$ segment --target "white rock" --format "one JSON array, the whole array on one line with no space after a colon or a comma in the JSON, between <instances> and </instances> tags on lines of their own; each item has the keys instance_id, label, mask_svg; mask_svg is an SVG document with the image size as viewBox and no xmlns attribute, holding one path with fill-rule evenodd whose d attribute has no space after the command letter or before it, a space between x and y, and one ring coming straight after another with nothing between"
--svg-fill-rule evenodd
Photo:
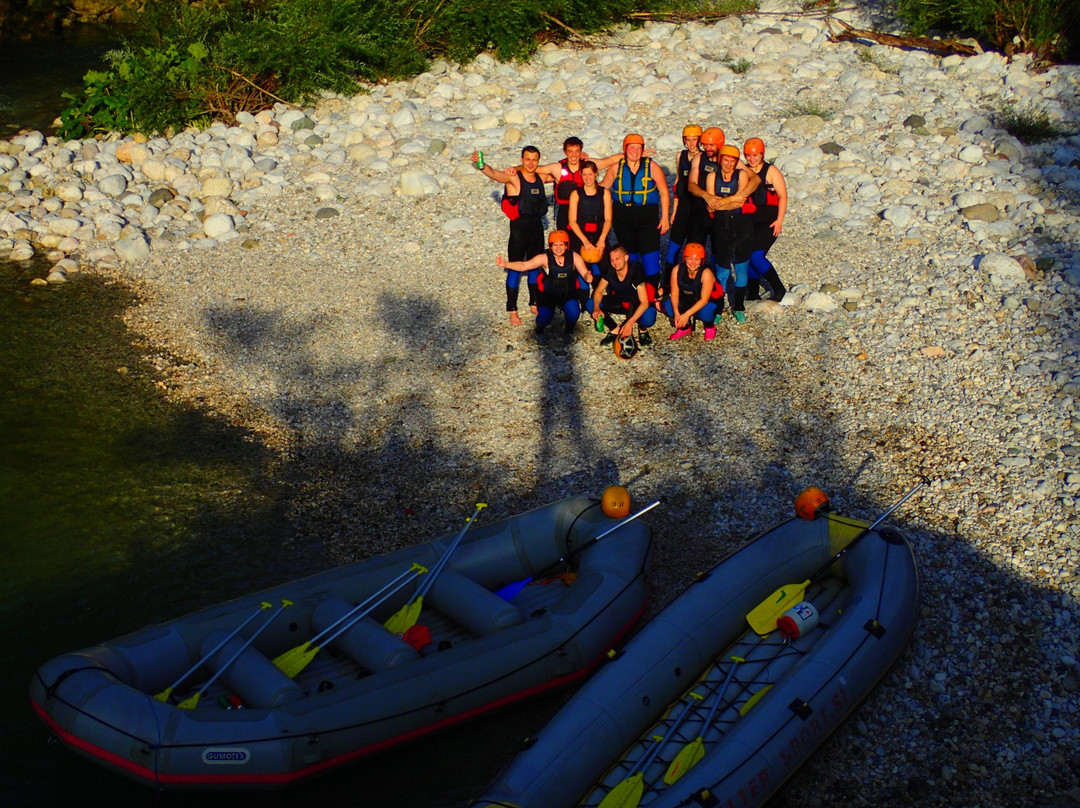
<instances>
[{"instance_id":1,"label":"white rock","mask_svg":"<svg viewBox=\"0 0 1080 808\"><path fill-rule=\"evenodd\" d=\"M233 217L226 213L216 213L207 217L203 222L203 231L206 236L213 239L218 238L230 231L234 230L235 224Z\"/></svg>"},{"instance_id":2,"label":"white rock","mask_svg":"<svg viewBox=\"0 0 1080 808\"><path fill-rule=\"evenodd\" d=\"M473 231L473 225L471 219L467 217L456 217L445 222L442 226L442 231L447 234L467 233Z\"/></svg>"},{"instance_id":3,"label":"white rock","mask_svg":"<svg viewBox=\"0 0 1080 808\"><path fill-rule=\"evenodd\" d=\"M139 234L130 236L117 241L115 245L115 251L117 256L121 261L134 262L141 261L149 258L151 252L149 243L144 235Z\"/></svg>"},{"instance_id":4,"label":"white rock","mask_svg":"<svg viewBox=\"0 0 1080 808\"><path fill-rule=\"evenodd\" d=\"M227 197L231 195L235 187L233 180L228 177L208 177L202 184L198 194L200 198L215 197Z\"/></svg>"},{"instance_id":5,"label":"white rock","mask_svg":"<svg viewBox=\"0 0 1080 808\"><path fill-rule=\"evenodd\" d=\"M803 299L802 304L803 308L809 311L818 312L830 312L835 311L838 307L835 301L827 293L819 292L812 292Z\"/></svg>"},{"instance_id":6,"label":"white rock","mask_svg":"<svg viewBox=\"0 0 1080 808\"><path fill-rule=\"evenodd\" d=\"M762 108L757 104L748 100L742 99L735 102L731 108L731 115L734 117L756 117L763 114Z\"/></svg>"},{"instance_id":7,"label":"white rock","mask_svg":"<svg viewBox=\"0 0 1080 808\"><path fill-rule=\"evenodd\" d=\"M906 229L912 220L914 213L911 208L901 205L887 207L882 215L884 219L893 225L896 229L901 230Z\"/></svg>"},{"instance_id":8,"label":"white rock","mask_svg":"<svg viewBox=\"0 0 1080 808\"><path fill-rule=\"evenodd\" d=\"M960 161L969 164L978 164L984 162L984 154L983 150L980 146L970 145L963 148L957 156Z\"/></svg>"},{"instance_id":9,"label":"white rock","mask_svg":"<svg viewBox=\"0 0 1080 808\"><path fill-rule=\"evenodd\" d=\"M117 174L113 174L102 179L97 182L97 186L100 191L107 196L115 197L121 195L126 191L128 183L127 179L123 175Z\"/></svg>"},{"instance_id":10,"label":"white rock","mask_svg":"<svg viewBox=\"0 0 1080 808\"><path fill-rule=\"evenodd\" d=\"M991 283L996 286L1013 286L1026 282L1027 278L1023 268L1017 260L1002 253L989 253L983 257L979 263L979 269L989 275Z\"/></svg>"},{"instance_id":11,"label":"white rock","mask_svg":"<svg viewBox=\"0 0 1080 808\"><path fill-rule=\"evenodd\" d=\"M409 171L402 174L399 181L400 194L407 196L414 196L434 194L439 193L440 187L436 178L429 174L419 171Z\"/></svg>"}]
</instances>

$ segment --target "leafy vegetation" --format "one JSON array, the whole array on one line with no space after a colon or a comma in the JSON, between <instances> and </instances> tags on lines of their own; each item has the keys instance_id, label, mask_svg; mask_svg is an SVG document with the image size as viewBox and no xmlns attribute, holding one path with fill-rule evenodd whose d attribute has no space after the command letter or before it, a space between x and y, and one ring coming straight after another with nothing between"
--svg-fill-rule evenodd
<instances>
[{"instance_id":1,"label":"leafy vegetation","mask_svg":"<svg viewBox=\"0 0 1080 808\"><path fill-rule=\"evenodd\" d=\"M931 27L971 35L1007 54L1019 51L1032 52L1041 60L1050 60L1063 58L1076 51L1080 34L1080 4L1073 0L936 0L897 0L897 11L915 34L925 34Z\"/></svg>"},{"instance_id":2,"label":"leafy vegetation","mask_svg":"<svg viewBox=\"0 0 1080 808\"><path fill-rule=\"evenodd\" d=\"M734 59L728 58L722 63L726 66L735 74L743 74L750 70L753 64L749 59L745 58Z\"/></svg>"},{"instance_id":3,"label":"leafy vegetation","mask_svg":"<svg viewBox=\"0 0 1080 808\"><path fill-rule=\"evenodd\" d=\"M784 117L807 116L816 116L828 121L836 113L834 108L822 101L815 99L800 99L782 113Z\"/></svg>"},{"instance_id":4,"label":"leafy vegetation","mask_svg":"<svg viewBox=\"0 0 1080 808\"><path fill-rule=\"evenodd\" d=\"M997 112L997 123L1006 131L1024 143L1036 143L1065 136L1068 132L1052 122L1046 110L1030 106L1022 107L1006 102L1001 105Z\"/></svg>"}]
</instances>

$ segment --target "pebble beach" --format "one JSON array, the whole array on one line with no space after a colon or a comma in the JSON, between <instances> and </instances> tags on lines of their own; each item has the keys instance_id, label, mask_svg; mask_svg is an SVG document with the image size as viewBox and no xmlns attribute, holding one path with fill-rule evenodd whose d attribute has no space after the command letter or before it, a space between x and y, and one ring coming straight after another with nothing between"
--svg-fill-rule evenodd
<instances>
[{"instance_id":1,"label":"pebble beach","mask_svg":"<svg viewBox=\"0 0 1080 808\"><path fill-rule=\"evenodd\" d=\"M773 800L776 806L1080 806L1080 242L1080 66L1035 69L1027 56L944 56L831 39L839 19L861 29L889 24L864 7L814 14L787 3L765 2L758 14L709 22L655 23L543 48L525 63L500 63L484 54L466 66L436 61L424 75L298 108L282 105L174 136L65 141L33 131L0 142L0 255L16 261L47 254L53 269L36 283L64 284L82 271L133 287L142 301L124 315L134 338L144 344L163 396L192 404L244 427L276 451L295 492L292 514L299 536L325 544L329 562L343 563L452 530L480 499L495 519L570 494L625 484L638 504L662 500L649 519L657 538L652 614L736 546L789 514L798 491L815 484L829 493L837 512L872 520L926 474L933 484L890 518L913 544L923 584L922 620L905 654L872 695ZM782 236L769 255L790 290L782 302L748 303L745 325L725 317L711 343L696 335L672 344L662 317L652 346L621 362L583 320L571 346L537 346L530 327L509 325L497 255L506 253L507 224L497 202L502 188L479 174L467 158L477 148L494 167L516 166L523 145L539 146L543 162L557 160L564 137L577 134L593 157L614 154L628 131L641 133L671 177L684 124L720 125L731 144L759 136L787 180L790 202ZM1023 143L1002 130L997 112L1004 103L1044 111L1066 135L1037 144Z\"/></svg>"}]
</instances>

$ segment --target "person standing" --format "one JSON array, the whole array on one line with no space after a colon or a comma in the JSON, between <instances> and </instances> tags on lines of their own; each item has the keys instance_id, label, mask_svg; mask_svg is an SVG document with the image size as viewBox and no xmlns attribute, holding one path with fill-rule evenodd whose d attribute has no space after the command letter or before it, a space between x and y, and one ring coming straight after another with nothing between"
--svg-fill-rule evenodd
<instances>
[{"instance_id":1,"label":"person standing","mask_svg":"<svg viewBox=\"0 0 1080 808\"><path fill-rule=\"evenodd\" d=\"M715 205L708 199L713 227L713 248L717 279L725 286L731 309L737 322L745 322L744 304L753 236L753 226L749 216L744 214L742 208L747 198L760 181L752 172L738 168L740 152L736 146L725 145L719 150L720 170L708 176L706 191L716 201Z\"/></svg>"},{"instance_id":2,"label":"person standing","mask_svg":"<svg viewBox=\"0 0 1080 808\"><path fill-rule=\"evenodd\" d=\"M581 256L569 250L569 236L565 231L555 230L548 235L548 251L522 262L508 261L498 255L495 266L517 272L537 271L536 288L537 311L536 315L535 338L542 345L547 343L545 327L553 321L556 307L563 311L565 322L563 340L568 346L572 341L574 328L580 316L580 307L577 291L576 277L587 277L587 270Z\"/></svg>"},{"instance_id":3,"label":"person standing","mask_svg":"<svg viewBox=\"0 0 1080 808\"><path fill-rule=\"evenodd\" d=\"M682 138L684 149L677 158L676 181L673 191L671 222L666 260L667 265L672 268L677 262L683 245L692 242L704 244L707 234L707 215L704 202L700 197L691 194L689 188L689 176L695 159L701 154L700 139L703 134L702 127L695 125L687 125L682 132Z\"/></svg>"},{"instance_id":4,"label":"person standing","mask_svg":"<svg viewBox=\"0 0 1080 808\"><path fill-rule=\"evenodd\" d=\"M599 282L612 224L612 198L609 190L597 184L599 169L593 161L584 161L581 167L582 187L574 189L570 194L569 209L569 226L571 230L571 247L576 239L579 245L578 251L591 273L592 283L583 285L582 293L587 299L590 291Z\"/></svg>"},{"instance_id":5,"label":"person standing","mask_svg":"<svg viewBox=\"0 0 1080 808\"><path fill-rule=\"evenodd\" d=\"M472 161L485 176L504 185L502 209L510 220L510 231L507 246L507 255L510 262L524 262L545 253L543 219L548 209L545 181L555 182L557 178L539 166L540 151L530 144L521 150L521 167L508 171L495 170L488 164L478 166L478 153L472 154ZM506 274L506 310L512 325L522 325L518 310L518 302L521 273L509 270ZM533 272L527 277L530 290L529 308L536 314L536 303L533 292L537 275Z\"/></svg>"},{"instance_id":6,"label":"person standing","mask_svg":"<svg viewBox=\"0 0 1080 808\"><path fill-rule=\"evenodd\" d=\"M628 134L623 140L623 156L604 176L602 185L610 189L613 196L613 229L619 243L626 248L630 260L642 264L646 276L647 292L650 303L656 299L656 292L662 285L660 258L660 237L669 231L669 193L664 170L650 157L644 156L644 138L638 134Z\"/></svg>"},{"instance_id":7,"label":"person standing","mask_svg":"<svg viewBox=\"0 0 1080 808\"><path fill-rule=\"evenodd\" d=\"M670 335L669 340L678 340L693 333L695 319L704 324L704 340L713 340L716 335L715 321L722 303L723 290L711 268L704 263L705 249L702 244L692 242L683 247L681 263L672 268L669 284L670 297L664 301L664 311L671 320L675 331Z\"/></svg>"},{"instance_id":8,"label":"person standing","mask_svg":"<svg viewBox=\"0 0 1080 808\"><path fill-rule=\"evenodd\" d=\"M760 281L764 280L772 290L772 300L780 303L787 291L774 266L767 257L769 251L782 232L788 199L785 179L778 168L764 159L765 145L760 138L750 138L744 143L743 152L747 165L762 181L747 200L744 211L750 214L753 225L753 233L746 299L751 300L760 300Z\"/></svg>"}]
</instances>

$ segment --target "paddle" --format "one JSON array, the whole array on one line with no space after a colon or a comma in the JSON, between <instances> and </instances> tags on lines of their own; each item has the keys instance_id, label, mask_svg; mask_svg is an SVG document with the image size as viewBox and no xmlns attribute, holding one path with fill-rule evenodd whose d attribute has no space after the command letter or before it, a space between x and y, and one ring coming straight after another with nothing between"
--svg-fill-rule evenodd
<instances>
[{"instance_id":1,"label":"paddle","mask_svg":"<svg viewBox=\"0 0 1080 808\"><path fill-rule=\"evenodd\" d=\"M470 526L487 505L481 502L476 504L476 508L473 514L466 522L432 570L428 577L421 586L417 588L410 600L397 612L384 622L384 626L394 634L402 635L417 622L422 608L423 598L432 587L436 579L461 541Z\"/></svg>"},{"instance_id":2,"label":"paddle","mask_svg":"<svg viewBox=\"0 0 1080 808\"><path fill-rule=\"evenodd\" d=\"M537 573L537 576L542 577L547 573L564 563L573 556L592 546L605 537L659 505L659 500L654 502L635 513L629 516L584 544L572 550L566 555ZM524 587L534 580L534 576L530 576L524 579L511 583L494 592L500 597L508 601L518 594Z\"/></svg>"},{"instance_id":3,"label":"paddle","mask_svg":"<svg viewBox=\"0 0 1080 808\"><path fill-rule=\"evenodd\" d=\"M218 651L257 617L265 609L272 608L272 604L264 601L261 606L223 639L208 653L204 655L190 668L163 691L155 695L155 698L166 703L176 687Z\"/></svg>"},{"instance_id":4,"label":"paddle","mask_svg":"<svg viewBox=\"0 0 1080 808\"><path fill-rule=\"evenodd\" d=\"M718 707L723 701L723 696L733 676L736 667L739 663L747 661L742 657L731 655L732 664L721 686L715 693L715 700L705 719L700 733L694 740L684 746L682 750L674 757L662 780L669 785L673 784L702 759L705 753L703 736L710 726Z\"/></svg>"},{"instance_id":5,"label":"paddle","mask_svg":"<svg viewBox=\"0 0 1080 808\"><path fill-rule=\"evenodd\" d=\"M356 623L417 577L427 572L427 568L414 562L409 569L399 575L393 580L361 602L303 644L281 654L273 660L274 664L290 678L295 678L310 662L322 647ZM341 630L331 634L339 626L345 623ZM323 636L331 635L324 640Z\"/></svg>"},{"instance_id":6,"label":"paddle","mask_svg":"<svg viewBox=\"0 0 1080 808\"><path fill-rule=\"evenodd\" d=\"M229 668L254 641L274 620L283 610L289 606L293 605L291 601L283 599L282 604L239 648L194 695L179 703L180 709L194 709L201 697L212 684Z\"/></svg>"},{"instance_id":7,"label":"paddle","mask_svg":"<svg viewBox=\"0 0 1080 808\"><path fill-rule=\"evenodd\" d=\"M920 489L931 482L928 477L924 476L904 496L881 515L805 581L797 584L787 584L776 590L747 614L746 618L750 626L760 635L766 635L775 629L779 618L792 606L800 602L808 585L825 574L834 563L855 546Z\"/></svg>"},{"instance_id":8,"label":"paddle","mask_svg":"<svg viewBox=\"0 0 1080 808\"><path fill-rule=\"evenodd\" d=\"M631 769L627 777L613 788L599 804L598 808L637 808L644 791L644 773L677 730L695 705L693 700L686 702L683 710L664 736L655 736L647 755L641 758ZM688 694L694 699L701 700L701 696L692 691Z\"/></svg>"}]
</instances>

